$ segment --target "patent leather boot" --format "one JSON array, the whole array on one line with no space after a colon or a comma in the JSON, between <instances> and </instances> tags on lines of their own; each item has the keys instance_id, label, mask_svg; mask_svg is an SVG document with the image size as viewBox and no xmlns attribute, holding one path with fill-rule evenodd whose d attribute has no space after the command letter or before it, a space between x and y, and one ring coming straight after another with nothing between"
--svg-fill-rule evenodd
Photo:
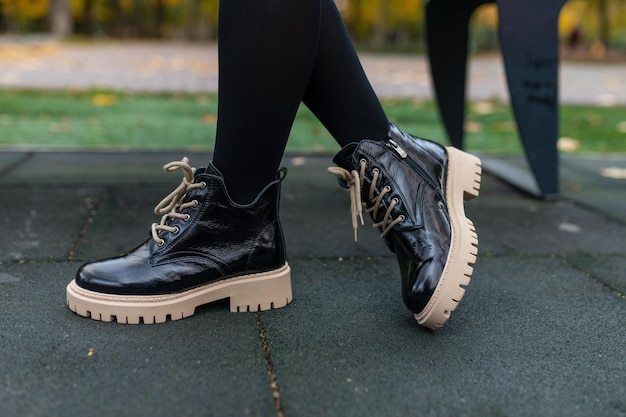
<instances>
[{"instance_id":1,"label":"patent leather boot","mask_svg":"<svg viewBox=\"0 0 626 417\"><path fill-rule=\"evenodd\" d=\"M157 323L184 318L193 315L196 307L217 300L229 298L231 311L257 311L286 306L292 299L290 269L286 261L283 235L278 216L280 187L286 171L281 169L274 181L268 184L249 205L240 205L231 201L220 172L213 166L196 170L185 159L165 165L165 171L183 170L184 175L182 183L155 208L155 212L162 215L161 221L152 225L151 236L136 248L113 257L85 264L80 267L75 278L67 287L67 303L70 309L80 315L97 320L125 323Z\"/></svg>"},{"instance_id":2,"label":"patent leather boot","mask_svg":"<svg viewBox=\"0 0 626 417\"><path fill-rule=\"evenodd\" d=\"M387 245L396 256L401 274L403 302L413 313L418 323L433 330L440 328L449 318L464 294L464 288L469 284L477 254L477 236L473 223L465 216L464 201L478 196L481 176L481 164L478 158L452 147L444 147L431 141L415 137L401 131L391 123L388 136L384 141L365 140L345 146L332 160L339 166L329 168L329 172L338 176L341 185L350 190L353 222L356 237L357 220L361 213L363 203Z\"/></svg>"}]
</instances>

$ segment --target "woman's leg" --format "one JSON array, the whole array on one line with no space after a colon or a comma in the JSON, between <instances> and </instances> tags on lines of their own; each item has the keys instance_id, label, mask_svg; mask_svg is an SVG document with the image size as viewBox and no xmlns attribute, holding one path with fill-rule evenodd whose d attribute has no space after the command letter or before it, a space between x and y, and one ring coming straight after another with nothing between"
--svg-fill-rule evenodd
<instances>
[{"instance_id":1,"label":"woman's leg","mask_svg":"<svg viewBox=\"0 0 626 417\"><path fill-rule=\"evenodd\" d=\"M363 69L341 16L333 0L322 0L322 19L318 47L313 69L303 99L307 106L325 126L341 146L364 139L382 140L386 137L389 127L387 117Z\"/></svg>"},{"instance_id":2,"label":"woman's leg","mask_svg":"<svg viewBox=\"0 0 626 417\"><path fill-rule=\"evenodd\" d=\"M234 200L241 203L249 202L276 175L291 128L310 75L317 47L320 25L320 0L221 0L219 8L219 91L217 133L213 163L222 173L229 191Z\"/></svg>"},{"instance_id":3,"label":"woman's leg","mask_svg":"<svg viewBox=\"0 0 626 417\"><path fill-rule=\"evenodd\" d=\"M342 19L332 0L222 0L220 5L219 42L219 103L217 135L213 163L223 174L230 193L237 202L250 201L264 185L273 179L279 167L296 112L302 99L341 145L362 139L384 139L388 129L387 118L362 68Z\"/></svg>"}]
</instances>

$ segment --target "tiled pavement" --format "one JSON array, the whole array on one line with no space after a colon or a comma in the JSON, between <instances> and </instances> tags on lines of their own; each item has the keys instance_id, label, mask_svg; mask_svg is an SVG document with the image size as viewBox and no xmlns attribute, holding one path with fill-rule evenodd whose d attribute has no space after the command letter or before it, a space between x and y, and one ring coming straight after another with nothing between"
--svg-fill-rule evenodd
<instances>
[{"instance_id":1,"label":"tiled pavement","mask_svg":"<svg viewBox=\"0 0 626 417\"><path fill-rule=\"evenodd\" d=\"M259 313L229 313L226 301L200 308L192 318L158 325L126 325L98 322L75 315L65 306L65 287L82 261L132 247L146 238L149 224L157 219L151 208L181 180L160 170L164 163L181 158L181 153L39 153L5 152L0 153L0 194L3 237L0 243L0 406L1 416L343 416L625 416L626 408L626 188L620 176L626 169L626 157L564 157L561 166L563 198L552 202L538 201L485 174L480 197L466 205L479 233L479 255L472 282L460 306L443 329L433 332L421 329L401 303L397 264L374 230L362 226L358 244L353 242L348 210L349 200L326 170L330 157L284 158L289 171L283 186L281 212L293 274L294 302L282 309ZM208 154L191 154L191 162L199 166L210 160Z\"/></svg>"}]
</instances>

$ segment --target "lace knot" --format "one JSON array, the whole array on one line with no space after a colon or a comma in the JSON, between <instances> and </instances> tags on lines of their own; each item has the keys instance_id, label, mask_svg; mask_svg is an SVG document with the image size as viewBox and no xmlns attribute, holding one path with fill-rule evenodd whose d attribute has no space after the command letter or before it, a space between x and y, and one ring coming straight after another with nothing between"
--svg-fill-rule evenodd
<instances>
[{"instance_id":1,"label":"lace knot","mask_svg":"<svg viewBox=\"0 0 626 417\"><path fill-rule=\"evenodd\" d=\"M163 168L165 172L172 172L183 169L183 178L181 182L175 189L156 205L154 212L158 215L162 215L160 223L152 223L151 232L153 240L160 246L166 242L157 235L161 231L167 231L173 233L178 233L178 227L169 226L167 222L169 218L176 218L186 220L190 219L188 215L182 214L179 212L186 208L195 206L198 203L194 201L183 203L185 197L190 190L204 187L205 183L194 183L196 167L190 167L188 158L185 157L181 160L168 163Z\"/></svg>"},{"instance_id":2,"label":"lace knot","mask_svg":"<svg viewBox=\"0 0 626 417\"><path fill-rule=\"evenodd\" d=\"M373 201L372 206L366 209L366 212L370 214L374 221L373 227L381 229L381 237L385 237L393 228L397 224L405 220L405 215L400 215L394 219L392 216L393 209L401 202L396 198L392 198L382 218L378 221L380 208L385 206L383 200L384 196L392 191L390 186L386 186L377 194L376 187L379 179L380 171L377 167L372 170L372 179L368 195L370 202ZM350 208L355 241L357 241L358 219L364 224L362 213L363 207L361 190L364 184L365 173L367 162L361 159L359 172L355 169L350 171L340 167L329 167L327 172L337 176L347 184L351 202Z\"/></svg>"}]
</instances>

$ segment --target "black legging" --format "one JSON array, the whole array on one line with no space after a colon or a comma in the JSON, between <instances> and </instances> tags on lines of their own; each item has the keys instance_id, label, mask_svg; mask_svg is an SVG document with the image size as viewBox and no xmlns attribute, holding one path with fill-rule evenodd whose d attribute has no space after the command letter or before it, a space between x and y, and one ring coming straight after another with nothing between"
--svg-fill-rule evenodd
<instances>
[{"instance_id":1,"label":"black legging","mask_svg":"<svg viewBox=\"0 0 626 417\"><path fill-rule=\"evenodd\" d=\"M341 146L362 139L384 139L388 129L387 118L363 70L341 16L332 0L221 0L219 8L219 89L217 133L213 162L223 174L230 194L237 203L250 202L265 185L275 178L299 104L303 102L316 116Z\"/></svg>"}]
</instances>

